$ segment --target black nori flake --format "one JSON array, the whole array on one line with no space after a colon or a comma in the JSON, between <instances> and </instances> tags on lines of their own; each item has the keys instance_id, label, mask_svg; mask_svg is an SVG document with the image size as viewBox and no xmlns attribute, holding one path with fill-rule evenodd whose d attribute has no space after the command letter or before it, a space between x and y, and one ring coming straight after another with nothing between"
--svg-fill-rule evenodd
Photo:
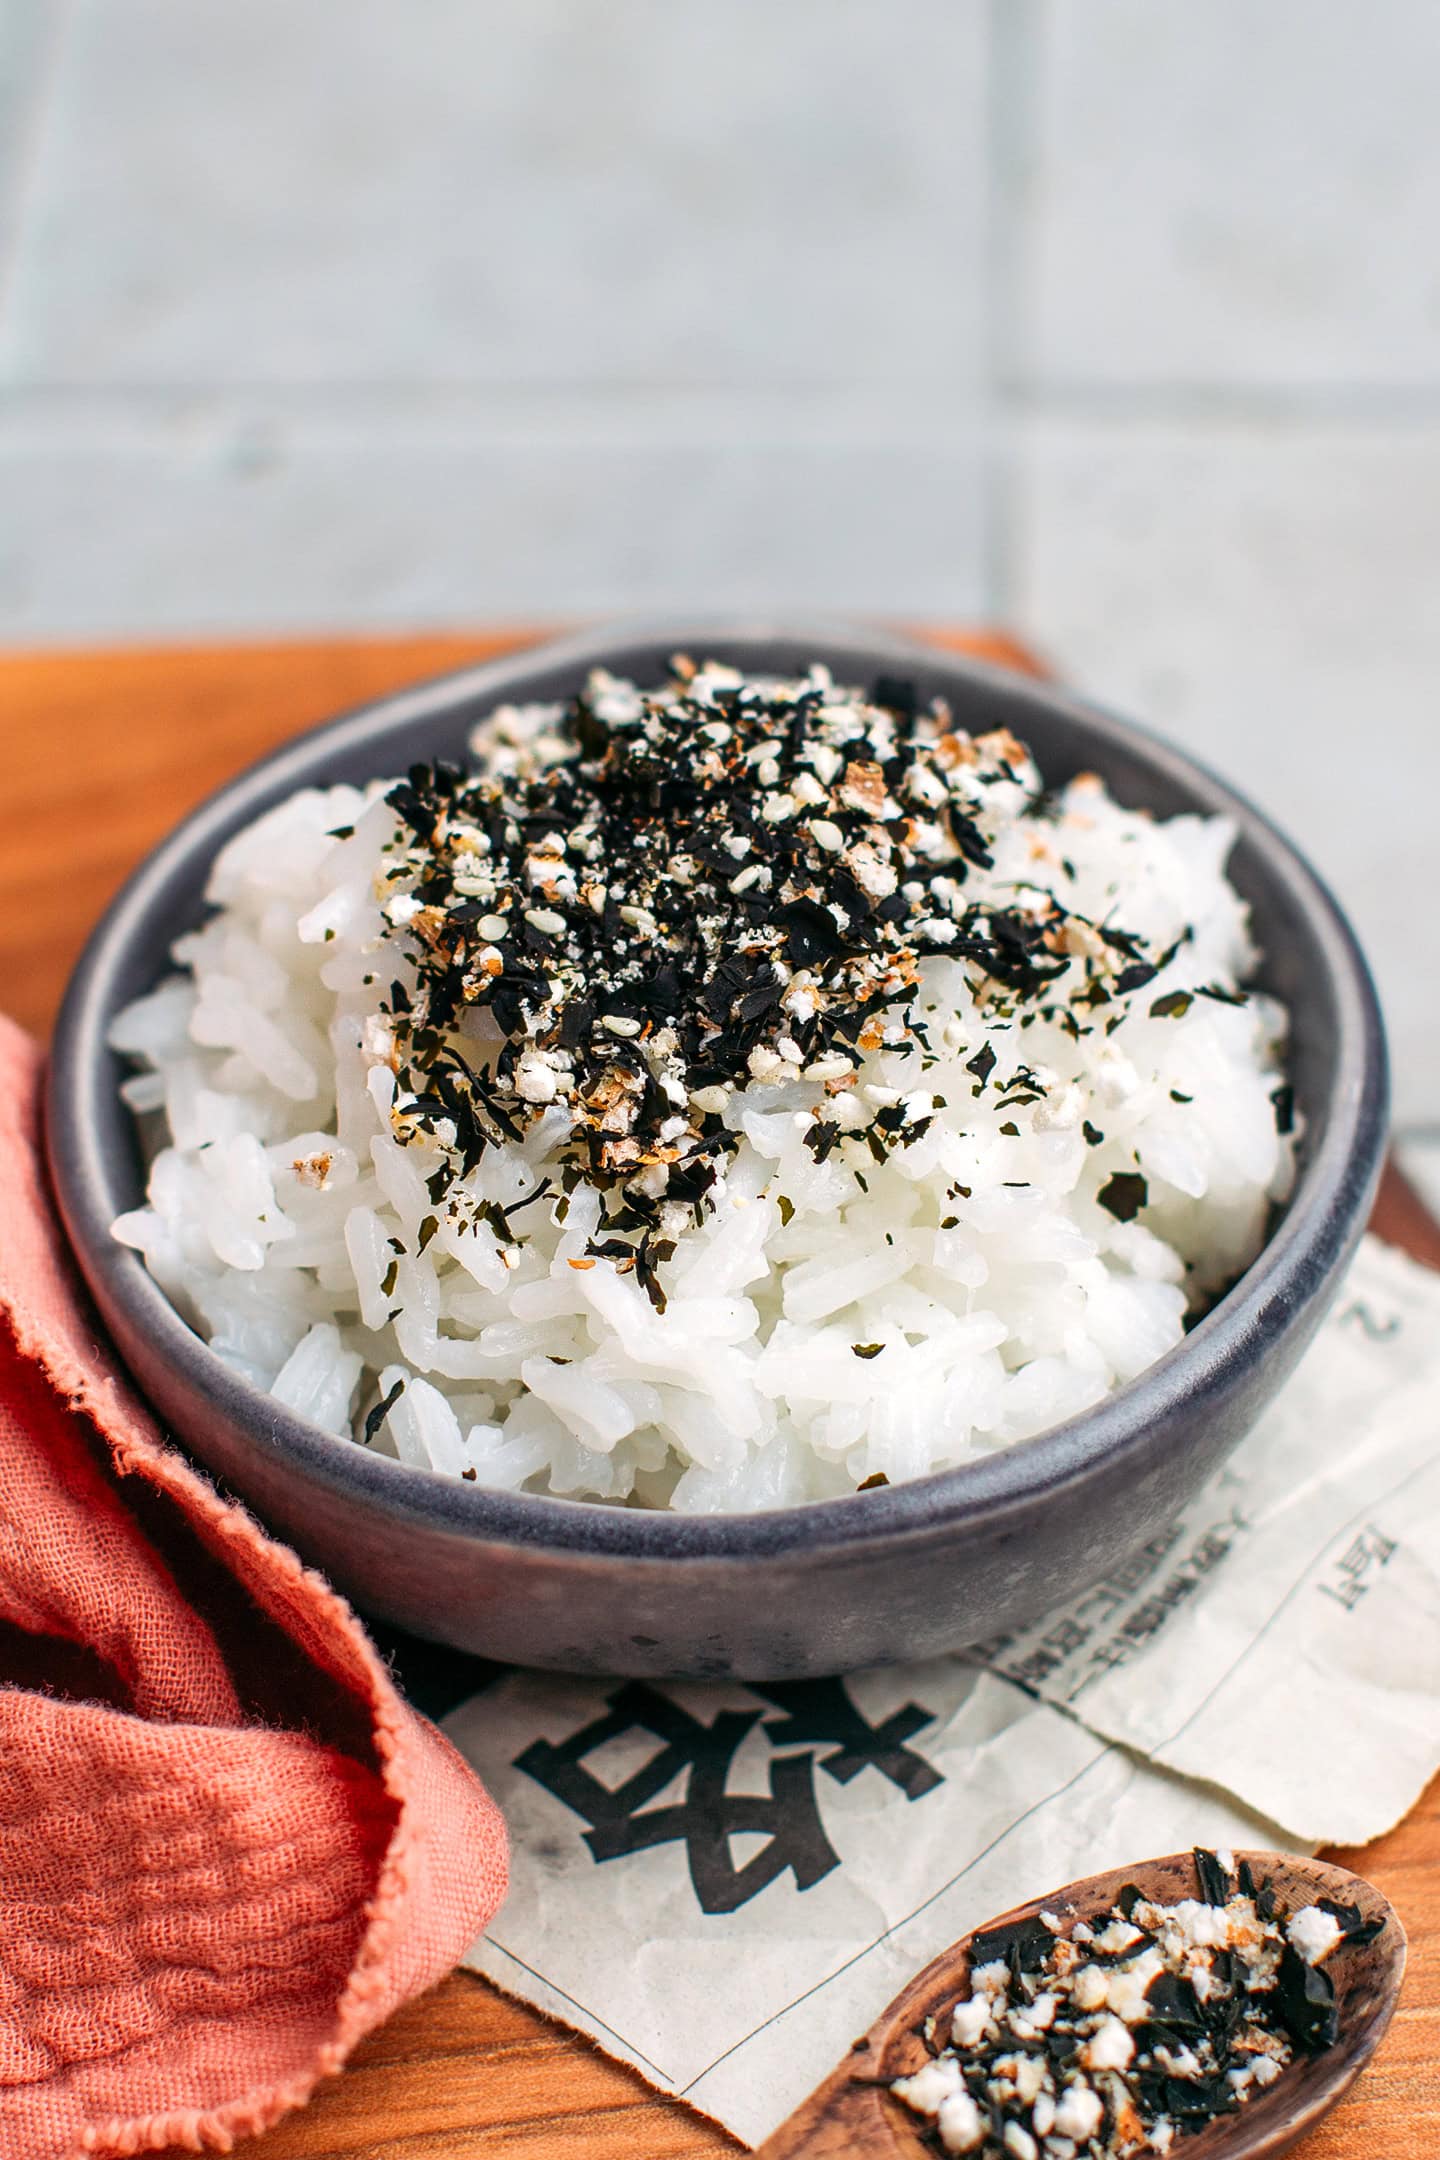
<instances>
[{"instance_id":1,"label":"black nori flake","mask_svg":"<svg viewBox=\"0 0 1440 2160\"><path fill-rule=\"evenodd\" d=\"M507 1221L505 1211L495 1203L483 1203L476 1209L479 1219L484 1220L501 1243L516 1244L516 1238Z\"/></svg>"},{"instance_id":2,"label":"black nori flake","mask_svg":"<svg viewBox=\"0 0 1440 2160\"><path fill-rule=\"evenodd\" d=\"M978 1932L970 1941L969 1968L972 1974L978 1967L997 1961L1010 1962L1013 1951L1020 1972L1037 1972L1044 1969L1055 1939L1039 1917L1029 1917L992 1930Z\"/></svg>"},{"instance_id":3,"label":"black nori flake","mask_svg":"<svg viewBox=\"0 0 1440 2160\"><path fill-rule=\"evenodd\" d=\"M852 1343L850 1347L856 1357L867 1361L879 1356L885 1347L883 1343Z\"/></svg>"},{"instance_id":4,"label":"black nori flake","mask_svg":"<svg viewBox=\"0 0 1440 2160\"><path fill-rule=\"evenodd\" d=\"M1207 2078L1195 2079L1165 2078L1163 2090L1163 2112L1178 2121L1196 2123L1212 2119L1218 2115L1236 2112L1241 2104L1239 2096L1224 2074Z\"/></svg>"},{"instance_id":5,"label":"black nori flake","mask_svg":"<svg viewBox=\"0 0 1440 2160\"><path fill-rule=\"evenodd\" d=\"M1381 1919L1366 1921L1360 1907L1354 1904L1337 1902L1323 1897L1316 1901L1319 1908L1332 1916L1340 1927L1342 1941L1357 1945L1363 1945L1377 1938L1384 1930L1385 1922Z\"/></svg>"},{"instance_id":6,"label":"black nori flake","mask_svg":"<svg viewBox=\"0 0 1440 2160\"><path fill-rule=\"evenodd\" d=\"M1234 1893L1230 1877L1213 1852L1197 1847L1193 1852L1201 1900L1209 1905L1222 1907L1227 1904Z\"/></svg>"},{"instance_id":7,"label":"black nori flake","mask_svg":"<svg viewBox=\"0 0 1440 2160\"><path fill-rule=\"evenodd\" d=\"M1257 1885L1248 1861L1243 1859L1238 1864L1237 1876L1240 1894L1251 1899L1260 1918L1268 1922L1274 1917L1275 1904L1269 1878L1265 1878Z\"/></svg>"},{"instance_id":8,"label":"black nori flake","mask_svg":"<svg viewBox=\"0 0 1440 2160\"><path fill-rule=\"evenodd\" d=\"M860 1482L855 1490L864 1491L876 1489L887 1486L890 1482L885 1472L881 1471L872 1473Z\"/></svg>"},{"instance_id":9,"label":"black nori flake","mask_svg":"<svg viewBox=\"0 0 1440 2160\"><path fill-rule=\"evenodd\" d=\"M1237 1007L1246 1005L1249 1001L1247 992L1230 990L1218 984L1197 985L1196 995L1218 1002Z\"/></svg>"},{"instance_id":10,"label":"black nori flake","mask_svg":"<svg viewBox=\"0 0 1440 2160\"><path fill-rule=\"evenodd\" d=\"M1151 1002L1149 1009L1151 1017L1171 1018L1184 1016L1195 1000L1192 992L1177 990L1165 994Z\"/></svg>"},{"instance_id":11,"label":"black nori flake","mask_svg":"<svg viewBox=\"0 0 1440 2160\"><path fill-rule=\"evenodd\" d=\"M1124 1949L1119 1950L1103 1951L1093 1946L1089 1953L1091 1960L1101 1966L1113 1967L1121 1965L1138 1955L1153 1941L1153 1937L1144 1929L1137 1929L1137 1939Z\"/></svg>"},{"instance_id":12,"label":"black nori flake","mask_svg":"<svg viewBox=\"0 0 1440 2160\"><path fill-rule=\"evenodd\" d=\"M1295 1125L1295 1092L1292 1084L1286 1083L1273 1090L1270 1097L1274 1109L1277 1131L1283 1136L1293 1132Z\"/></svg>"},{"instance_id":13,"label":"black nori flake","mask_svg":"<svg viewBox=\"0 0 1440 2160\"><path fill-rule=\"evenodd\" d=\"M396 810L402 820L422 840L428 840L433 833L436 820L435 812L417 793L413 785L399 783L385 797L388 806Z\"/></svg>"},{"instance_id":14,"label":"black nori flake","mask_svg":"<svg viewBox=\"0 0 1440 2160\"><path fill-rule=\"evenodd\" d=\"M396 1287L398 1276L398 1259L392 1258L381 1281L380 1288L382 1296L388 1297L392 1295Z\"/></svg>"},{"instance_id":15,"label":"black nori flake","mask_svg":"<svg viewBox=\"0 0 1440 2160\"><path fill-rule=\"evenodd\" d=\"M919 708L918 692L915 683L909 679L880 674L875 680L870 692L870 699L873 704L890 710L905 719L913 719Z\"/></svg>"},{"instance_id":16,"label":"black nori flake","mask_svg":"<svg viewBox=\"0 0 1440 2160\"><path fill-rule=\"evenodd\" d=\"M551 1189L552 1181L547 1175L528 1193L504 1207L501 1212L508 1222L509 1217L529 1206Z\"/></svg>"},{"instance_id":17,"label":"black nori flake","mask_svg":"<svg viewBox=\"0 0 1440 2160\"><path fill-rule=\"evenodd\" d=\"M1130 1222L1148 1201L1148 1182L1141 1174L1128 1172L1115 1172L1098 1192L1097 1199L1119 1222Z\"/></svg>"},{"instance_id":18,"label":"black nori flake","mask_svg":"<svg viewBox=\"0 0 1440 2160\"><path fill-rule=\"evenodd\" d=\"M1005 1121L998 1129L1002 1136L1013 1137L1019 1137L1019 1126L1012 1121Z\"/></svg>"},{"instance_id":19,"label":"black nori flake","mask_svg":"<svg viewBox=\"0 0 1440 2160\"><path fill-rule=\"evenodd\" d=\"M1281 2020L1295 2043L1309 2053L1320 2053L1338 2038L1338 2014L1333 1983L1323 1967L1308 1965L1287 1942L1281 1956L1275 1989Z\"/></svg>"},{"instance_id":20,"label":"black nori flake","mask_svg":"<svg viewBox=\"0 0 1440 2160\"><path fill-rule=\"evenodd\" d=\"M1162 1970L1146 1990L1146 2001L1149 2008L1147 2023L1171 2032L1196 2033L1203 2031L1206 2023L1196 1991L1188 1978Z\"/></svg>"},{"instance_id":21,"label":"black nori flake","mask_svg":"<svg viewBox=\"0 0 1440 2160\"><path fill-rule=\"evenodd\" d=\"M1172 1088L1169 1092L1171 1101L1181 1104L1187 1104L1193 1101L1193 1096Z\"/></svg>"},{"instance_id":22,"label":"black nori flake","mask_svg":"<svg viewBox=\"0 0 1440 2160\"><path fill-rule=\"evenodd\" d=\"M987 1041L975 1055L966 1061L966 1069L975 1074L981 1087L987 1082L998 1061L993 1047Z\"/></svg>"},{"instance_id":23,"label":"black nori flake","mask_svg":"<svg viewBox=\"0 0 1440 2160\"><path fill-rule=\"evenodd\" d=\"M375 1404L365 1417L363 1428L363 1442L368 1445L373 1442L386 1418L403 1391L405 1383L403 1378L396 1381L386 1395Z\"/></svg>"},{"instance_id":24,"label":"black nori flake","mask_svg":"<svg viewBox=\"0 0 1440 2160\"><path fill-rule=\"evenodd\" d=\"M635 1250L635 1269L638 1280L655 1309L662 1314L666 1311L668 1302L667 1295L656 1273L657 1268L674 1255L675 1241L656 1239L648 1230L641 1238Z\"/></svg>"},{"instance_id":25,"label":"black nori flake","mask_svg":"<svg viewBox=\"0 0 1440 2160\"><path fill-rule=\"evenodd\" d=\"M844 939L835 918L828 908L816 901L802 896L778 908L775 919L785 929L787 960L796 968L811 966L816 961L834 958L844 950Z\"/></svg>"},{"instance_id":26,"label":"black nori flake","mask_svg":"<svg viewBox=\"0 0 1440 2160\"><path fill-rule=\"evenodd\" d=\"M1082 1132L1087 1145L1093 1147L1103 1144L1105 1137L1104 1133L1098 1130L1088 1119L1082 1123Z\"/></svg>"}]
</instances>

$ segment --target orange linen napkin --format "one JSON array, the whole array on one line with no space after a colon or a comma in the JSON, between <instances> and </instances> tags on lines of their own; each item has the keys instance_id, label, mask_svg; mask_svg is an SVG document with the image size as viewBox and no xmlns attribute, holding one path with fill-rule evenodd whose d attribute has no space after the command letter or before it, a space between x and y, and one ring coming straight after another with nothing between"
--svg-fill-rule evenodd
<instances>
[{"instance_id":1,"label":"orange linen napkin","mask_svg":"<svg viewBox=\"0 0 1440 2160\"><path fill-rule=\"evenodd\" d=\"M498 1906L506 1884L506 1836L497 1810L449 1744L400 1700L379 1657L344 1601L179 1458L123 1382L70 1270L37 1155L39 1054L29 1039L0 1018L0 2152L9 2160L138 2153L170 2144L224 2149L300 2104L366 2033L455 1963Z\"/></svg>"}]
</instances>

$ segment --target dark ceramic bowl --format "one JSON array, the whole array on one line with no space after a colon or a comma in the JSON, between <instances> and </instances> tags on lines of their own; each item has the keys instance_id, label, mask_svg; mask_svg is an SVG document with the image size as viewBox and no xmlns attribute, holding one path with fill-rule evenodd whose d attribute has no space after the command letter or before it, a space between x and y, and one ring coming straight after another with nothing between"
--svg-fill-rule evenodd
<instances>
[{"instance_id":1,"label":"dark ceramic bowl","mask_svg":"<svg viewBox=\"0 0 1440 2160\"><path fill-rule=\"evenodd\" d=\"M1368 1214L1381 1157L1386 1099L1385 1047L1371 983L1348 928L1304 861L1250 806L1178 751L1070 697L926 648L863 632L690 625L555 643L397 695L320 728L244 774L193 815L139 868L92 937L68 992L55 1044L47 1098L50 1162L66 1225L97 1302L135 1379L176 1435L362 1607L423 1635L504 1660L582 1671L773 1678L823 1674L948 1650L1032 1620L1062 1595L1099 1579L1158 1533L1251 1427L1311 1338ZM1252 906L1267 986L1292 1013L1291 1075L1305 1128L1297 1188L1258 1261L1179 1346L1109 1400L1055 1430L957 1470L843 1499L741 1516L677 1516L494 1491L410 1468L304 1424L234 1376L175 1313L135 1255L111 1240L112 1218L140 1202L143 1169L106 1032L112 1015L164 973L169 942L203 914L203 884L218 846L277 800L306 783L362 782L431 755L461 756L469 727L501 700L569 695L594 663L651 682L675 649L701 650L746 668L790 674L819 657L844 681L900 673L947 699L974 733L1006 725L1030 743L1049 782L1094 768L1124 804L1225 814L1239 827L1231 875Z\"/></svg>"}]
</instances>

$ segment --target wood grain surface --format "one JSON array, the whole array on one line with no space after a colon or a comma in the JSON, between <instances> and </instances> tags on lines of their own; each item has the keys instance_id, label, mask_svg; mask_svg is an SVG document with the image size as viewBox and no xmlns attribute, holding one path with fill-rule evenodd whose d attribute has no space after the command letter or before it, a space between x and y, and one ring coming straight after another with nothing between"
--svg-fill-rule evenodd
<instances>
[{"instance_id":1,"label":"wood grain surface","mask_svg":"<svg viewBox=\"0 0 1440 2160\"><path fill-rule=\"evenodd\" d=\"M281 740L347 706L526 641L516 632L173 649L0 655L0 793L7 841L0 853L0 1005L42 1035L51 1024L68 971L100 909L144 852L192 805ZM395 2017L305 2109L245 2149L257 2160L449 2160L485 2152L525 2160L668 2160L741 2151L727 2135L680 2104L657 2098L636 2075L472 1975L457 1974ZM1440 2153L1440 1778L1404 1823L1365 1850L1332 1855L1371 1879L1399 1909L1411 1938L1411 1964L1400 2011L1375 2062L1342 2106L1302 2147L1307 2160L1436 2160ZM1440 1267L1440 1231L1395 1174L1388 1175L1375 1220L1379 1232ZM1005 637L952 631L936 640L1023 668L1027 657Z\"/></svg>"}]
</instances>

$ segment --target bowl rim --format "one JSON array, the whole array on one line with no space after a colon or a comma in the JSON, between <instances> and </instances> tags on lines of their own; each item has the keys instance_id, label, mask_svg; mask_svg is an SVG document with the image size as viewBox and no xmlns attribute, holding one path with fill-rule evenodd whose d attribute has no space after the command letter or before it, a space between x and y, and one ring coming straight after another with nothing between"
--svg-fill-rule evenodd
<instances>
[{"instance_id":1,"label":"bowl rim","mask_svg":"<svg viewBox=\"0 0 1440 2160\"><path fill-rule=\"evenodd\" d=\"M46 1080L45 1129L52 1178L69 1239L97 1301L229 1419L315 1484L365 1502L389 1516L464 1538L553 1551L599 1562L735 1562L799 1549L817 1555L862 1543L871 1548L988 1525L1142 1452L1148 1429L1221 1383L1234 1361L1262 1346L1357 1238L1380 1170L1389 1089L1384 1033L1374 986L1354 935L1327 887L1271 821L1199 760L1142 726L1074 694L942 645L840 621L693 616L616 622L526 645L354 707L291 739L234 776L189 813L132 872L93 930L69 983L55 1033ZM1335 1001L1339 1054L1326 1131L1301 1173L1284 1215L1249 1269L1179 1343L1111 1396L1052 1429L957 1467L861 1493L727 1515L656 1511L481 1486L376 1454L293 1415L230 1370L173 1307L136 1252L115 1242L109 1228L121 1206L100 1136L113 976L158 896L180 865L214 853L245 795L313 784L316 754L444 714L457 704L515 696L536 673L604 664L639 647L691 648L704 645L809 645L834 668L937 668L1082 725L1189 794L1209 797L1292 894L1316 939Z\"/></svg>"}]
</instances>

